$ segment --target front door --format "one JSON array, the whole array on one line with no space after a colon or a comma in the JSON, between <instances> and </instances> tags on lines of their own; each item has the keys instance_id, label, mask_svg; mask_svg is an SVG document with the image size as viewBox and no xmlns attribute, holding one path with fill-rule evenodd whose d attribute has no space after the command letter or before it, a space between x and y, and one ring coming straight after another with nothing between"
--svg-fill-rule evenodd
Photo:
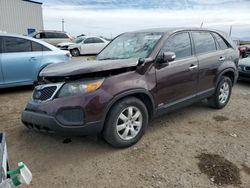
<instances>
[{"instance_id":1,"label":"front door","mask_svg":"<svg viewBox=\"0 0 250 188\"><path fill-rule=\"evenodd\" d=\"M183 32L172 35L168 38L159 55L159 58L165 52L174 52L176 55L176 59L168 64L155 63L156 70L157 86L157 94L156 98L158 106L162 106L174 104L176 102L195 97L198 87L198 70L199 70L197 57L193 55L191 41L190 36L188 32Z\"/></svg>"}]
</instances>

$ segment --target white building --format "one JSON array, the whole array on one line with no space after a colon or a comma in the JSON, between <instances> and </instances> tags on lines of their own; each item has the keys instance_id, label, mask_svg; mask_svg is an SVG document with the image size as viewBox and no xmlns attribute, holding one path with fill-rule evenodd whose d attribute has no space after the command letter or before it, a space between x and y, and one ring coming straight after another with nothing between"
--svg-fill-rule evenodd
<instances>
[{"instance_id":1,"label":"white building","mask_svg":"<svg viewBox=\"0 0 250 188\"><path fill-rule=\"evenodd\" d=\"M36 30L43 30L44 26L43 26L42 5L42 3L36 1L28 0L0 0L0 31L16 34L23 34L27 35L30 32Z\"/></svg>"}]
</instances>

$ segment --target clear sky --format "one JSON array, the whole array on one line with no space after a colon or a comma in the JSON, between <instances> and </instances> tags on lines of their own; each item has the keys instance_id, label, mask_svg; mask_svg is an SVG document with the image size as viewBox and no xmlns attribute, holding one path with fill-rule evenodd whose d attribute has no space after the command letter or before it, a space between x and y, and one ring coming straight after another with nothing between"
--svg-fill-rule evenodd
<instances>
[{"instance_id":1,"label":"clear sky","mask_svg":"<svg viewBox=\"0 0 250 188\"><path fill-rule=\"evenodd\" d=\"M43 5L43 12L45 29L52 29L61 30L62 26L61 21L63 17L65 21L65 30L74 36L84 33L88 35L100 35L108 37L113 37L123 32L147 28L166 27L183 27L200 26L202 22L204 27L220 29L228 32L231 24L233 27L232 36L239 38L250 38L250 0L174 0L176 1L168 0L92 0L39 0L44 3Z\"/></svg>"}]
</instances>

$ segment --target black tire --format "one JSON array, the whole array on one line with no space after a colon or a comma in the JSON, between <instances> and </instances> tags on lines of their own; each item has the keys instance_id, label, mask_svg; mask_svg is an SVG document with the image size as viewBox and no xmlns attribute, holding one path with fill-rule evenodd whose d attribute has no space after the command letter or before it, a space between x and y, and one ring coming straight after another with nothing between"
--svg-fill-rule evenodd
<instances>
[{"instance_id":1,"label":"black tire","mask_svg":"<svg viewBox=\"0 0 250 188\"><path fill-rule=\"evenodd\" d=\"M212 107L217 109L221 109L225 107L229 101L231 96L232 88L232 82L230 78L226 76L222 76L218 84L214 95L208 98L208 104ZM219 97L221 93L221 91L220 91L223 86L224 83L227 83L229 87L229 91L227 99L223 102L220 101Z\"/></svg>"},{"instance_id":2,"label":"black tire","mask_svg":"<svg viewBox=\"0 0 250 188\"><path fill-rule=\"evenodd\" d=\"M72 56L75 57L79 56L80 54L80 53L79 49L75 48L76 49L73 49L70 51Z\"/></svg>"},{"instance_id":3,"label":"black tire","mask_svg":"<svg viewBox=\"0 0 250 188\"><path fill-rule=\"evenodd\" d=\"M140 100L134 97L130 97L123 99L115 104L111 109L107 116L103 133L104 139L110 144L115 147L120 148L128 147L136 143L141 139L148 124L148 111L144 103ZM135 110L139 110L141 115L140 114L140 118L142 121L141 127L135 137L130 139L131 140L126 140L122 139L118 132L117 128L117 124L120 119L118 118L121 114L126 112L126 108L127 109L132 107ZM131 134L132 136L132 132L128 132ZM125 128L124 131L125 133Z\"/></svg>"}]
</instances>

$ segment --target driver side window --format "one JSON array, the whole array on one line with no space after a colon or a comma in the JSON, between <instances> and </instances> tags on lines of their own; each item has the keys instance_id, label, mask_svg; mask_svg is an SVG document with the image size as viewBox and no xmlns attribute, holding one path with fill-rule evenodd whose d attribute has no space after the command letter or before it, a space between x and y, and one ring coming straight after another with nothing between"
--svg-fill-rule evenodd
<instances>
[{"instance_id":1,"label":"driver side window","mask_svg":"<svg viewBox=\"0 0 250 188\"><path fill-rule=\"evenodd\" d=\"M168 39L167 40L161 51L160 55L161 55L165 52L174 52L176 55L176 60L190 57L191 55L192 57L192 50L190 38L189 34L186 32L182 33L178 33L172 36Z\"/></svg>"}]
</instances>

